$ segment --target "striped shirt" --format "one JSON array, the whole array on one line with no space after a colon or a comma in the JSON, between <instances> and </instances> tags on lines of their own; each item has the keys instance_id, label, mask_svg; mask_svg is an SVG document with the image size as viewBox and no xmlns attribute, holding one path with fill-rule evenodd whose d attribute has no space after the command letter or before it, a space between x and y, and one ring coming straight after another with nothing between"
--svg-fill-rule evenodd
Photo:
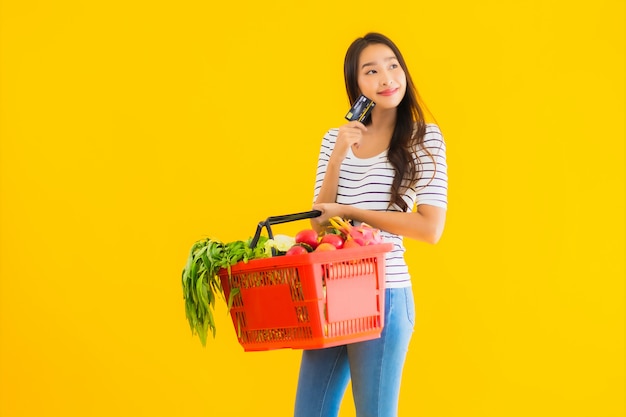
<instances>
[{"instance_id":1,"label":"striped shirt","mask_svg":"<svg viewBox=\"0 0 626 417\"><path fill-rule=\"evenodd\" d=\"M355 156L350 149L341 166L340 170L336 202L368 210L385 211L401 211L397 205L389 206L391 195L391 186L395 172L387 157L387 150L374 157L362 159ZM421 148L414 157L419 159L419 179L402 197L407 203L408 211L412 211L415 206L426 204L447 209L447 171L445 142L438 126L433 124L427 124L423 147L429 151L433 159ZM394 244L393 249L386 254L386 287L391 288L399 288L411 286L411 281L404 255L405 249L402 236L381 231L384 240ZM330 129L323 138L318 161L314 193L314 202L318 195L326 172L329 159L336 142L338 129Z\"/></svg>"}]
</instances>

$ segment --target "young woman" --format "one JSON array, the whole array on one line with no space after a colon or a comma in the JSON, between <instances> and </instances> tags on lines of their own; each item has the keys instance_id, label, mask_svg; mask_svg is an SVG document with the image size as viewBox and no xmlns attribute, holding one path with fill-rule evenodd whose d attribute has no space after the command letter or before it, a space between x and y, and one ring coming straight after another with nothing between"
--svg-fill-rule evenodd
<instances>
[{"instance_id":1,"label":"young woman","mask_svg":"<svg viewBox=\"0 0 626 417\"><path fill-rule=\"evenodd\" d=\"M295 417L324 417L337 416L341 402L350 379L358 417L381 416L396 416L402 372L415 321L415 311L410 278L404 256L403 236L434 244L439 240L444 227L447 205L447 170L444 141L438 126L425 123L416 90L401 53L393 42L382 34L370 33L350 44L345 57L344 68L345 83L350 103L354 103L361 93L377 103L365 124L357 121L348 122L339 128L329 130L322 141L316 177L314 209L322 212L321 216L312 220L313 227L319 230L325 227L330 217L337 216L357 222L364 222L381 230L385 241L394 243L394 249L386 255L385 324L381 338L337 347L303 351L295 407Z\"/></svg>"}]
</instances>

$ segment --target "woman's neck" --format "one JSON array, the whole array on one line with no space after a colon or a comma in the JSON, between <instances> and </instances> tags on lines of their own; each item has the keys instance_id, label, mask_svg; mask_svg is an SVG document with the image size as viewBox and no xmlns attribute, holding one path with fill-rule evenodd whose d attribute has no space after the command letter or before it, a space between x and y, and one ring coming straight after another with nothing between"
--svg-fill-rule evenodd
<instances>
[{"instance_id":1,"label":"woman's neck","mask_svg":"<svg viewBox=\"0 0 626 417\"><path fill-rule=\"evenodd\" d=\"M397 116L397 110L393 109L378 111L378 113L375 109L372 113L372 123L366 128L373 133L387 134L391 135L395 128Z\"/></svg>"},{"instance_id":2,"label":"woman's neck","mask_svg":"<svg viewBox=\"0 0 626 417\"><path fill-rule=\"evenodd\" d=\"M379 154L388 148L395 128L396 115L395 111L372 113L372 122L367 127L367 131L363 133L362 140L359 146L353 146L353 151L354 155L360 158L368 158Z\"/></svg>"}]
</instances>

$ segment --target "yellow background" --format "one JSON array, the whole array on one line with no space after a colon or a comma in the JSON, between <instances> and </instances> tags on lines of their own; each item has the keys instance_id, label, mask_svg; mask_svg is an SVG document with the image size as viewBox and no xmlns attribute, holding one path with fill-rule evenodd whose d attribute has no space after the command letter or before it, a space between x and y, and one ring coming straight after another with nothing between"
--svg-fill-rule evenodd
<instances>
[{"instance_id":1,"label":"yellow background","mask_svg":"<svg viewBox=\"0 0 626 417\"><path fill-rule=\"evenodd\" d=\"M409 242L408 262L413 273L418 322L405 369L400 408L402 416L499 417L530 416L609 417L624 416L625 137L624 126L624 1L499 1L315 2L297 7L290 2L120 1L1 1L0 284L0 416L291 416L299 359L297 350L243 353L224 308L220 306L217 338L204 347L191 335L184 313L180 277L191 243L207 235L224 241L246 239L266 216L309 210L319 142L326 129L342 123L347 107L342 76L342 56L352 39L372 29L388 34L402 49L423 97L447 139L450 182L448 226L437 246ZM349 396L340 416L355 416ZM278 230L291 234L302 225L290 224Z\"/></svg>"}]
</instances>

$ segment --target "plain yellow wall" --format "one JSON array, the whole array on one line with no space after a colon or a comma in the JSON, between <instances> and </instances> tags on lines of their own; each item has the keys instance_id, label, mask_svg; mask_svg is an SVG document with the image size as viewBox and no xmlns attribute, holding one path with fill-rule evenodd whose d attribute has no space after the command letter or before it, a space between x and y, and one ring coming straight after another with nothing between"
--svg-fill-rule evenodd
<instances>
[{"instance_id":1,"label":"plain yellow wall","mask_svg":"<svg viewBox=\"0 0 626 417\"><path fill-rule=\"evenodd\" d=\"M204 1L1 1L0 282L0 416L290 416L295 389L300 352L288 350L244 354L223 305L218 313L218 336L204 348L191 334L185 317L180 277L191 243L207 235L225 241L246 239L264 217L309 209L318 148L325 130L341 123L347 107L342 78L342 56L351 40L372 29L388 34L402 48L423 97L447 139L450 182L448 226L438 246L409 242L407 259L413 274L418 320L407 363L401 397L401 415L425 417L615 417L624 415L625 140L624 123L624 1L494 1L328 2L226 2L213 6ZM349 396L340 415L355 416ZM289 234L300 226L292 223L279 230Z\"/></svg>"}]
</instances>

